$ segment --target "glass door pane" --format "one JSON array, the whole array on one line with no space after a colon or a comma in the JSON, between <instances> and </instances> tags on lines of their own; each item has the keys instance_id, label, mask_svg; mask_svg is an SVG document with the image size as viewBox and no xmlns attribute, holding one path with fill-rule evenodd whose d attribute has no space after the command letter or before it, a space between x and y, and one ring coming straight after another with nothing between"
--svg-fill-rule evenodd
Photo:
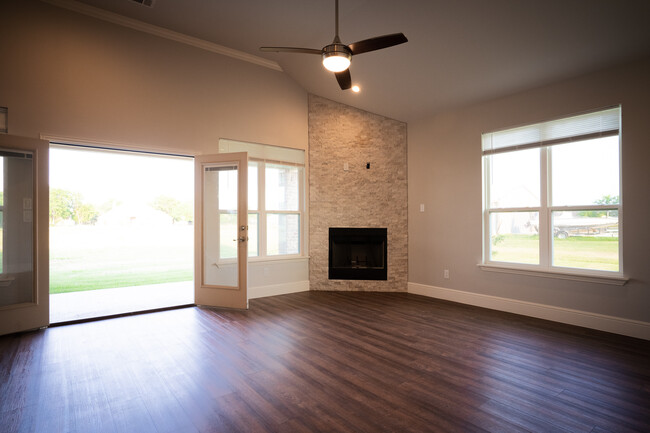
<instances>
[{"instance_id":1,"label":"glass door pane","mask_svg":"<svg viewBox=\"0 0 650 433\"><path fill-rule=\"evenodd\" d=\"M0 307L34 302L33 234L34 230L33 220L34 178L32 153L26 153L0 150L0 173L2 177L0 198Z\"/></svg>"},{"instance_id":2,"label":"glass door pane","mask_svg":"<svg viewBox=\"0 0 650 433\"><path fill-rule=\"evenodd\" d=\"M240 235L238 224L238 166L230 164L223 165L215 164L204 167L203 196L203 228L204 270L203 281L204 285L238 287L238 247Z\"/></svg>"}]
</instances>

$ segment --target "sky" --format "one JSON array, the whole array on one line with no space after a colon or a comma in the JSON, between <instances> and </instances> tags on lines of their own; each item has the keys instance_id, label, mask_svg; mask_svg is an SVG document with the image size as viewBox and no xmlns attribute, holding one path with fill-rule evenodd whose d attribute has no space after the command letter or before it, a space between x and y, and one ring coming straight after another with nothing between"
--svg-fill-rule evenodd
<instances>
[{"instance_id":1,"label":"sky","mask_svg":"<svg viewBox=\"0 0 650 433\"><path fill-rule=\"evenodd\" d=\"M619 196L619 138L615 136L550 147L552 154L552 188L553 206L572 205L592 205L597 200L606 195ZM531 149L493 155L494 170L492 172L492 199L499 201L499 207L512 207L539 206L539 169L539 149Z\"/></svg>"},{"instance_id":2,"label":"sky","mask_svg":"<svg viewBox=\"0 0 650 433\"><path fill-rule=\"evenodd\" d=\"M84 201L99 206L111 200L115 200L125 203L133 202L148 203L158 196L170 196L182 202L192 202L194 193L194 160L190 158L161 157L131 152L120 152L53 147L50 150L50 188L59 188L83 194Z\"/></svg>"}]
</instances>

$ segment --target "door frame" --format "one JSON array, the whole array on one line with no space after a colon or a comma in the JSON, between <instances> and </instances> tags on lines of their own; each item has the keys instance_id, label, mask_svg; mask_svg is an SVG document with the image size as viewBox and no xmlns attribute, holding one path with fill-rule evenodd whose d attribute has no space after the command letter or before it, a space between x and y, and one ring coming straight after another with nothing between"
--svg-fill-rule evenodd
<instances>
[{"instance_id":1,"label":"door frame","mask_svg":"<svg viewBox=\"0 0 650 433\"><path fill-rule=\"evenodd\" d=\"M33 156L33 198L32 203L33 237L33 293L32 302L11 305L0 307L0 335L43 328L49 326L49 143L43 140L4 134L0 134L0 148L32 152Z\"/></svg>"}]
</instances>

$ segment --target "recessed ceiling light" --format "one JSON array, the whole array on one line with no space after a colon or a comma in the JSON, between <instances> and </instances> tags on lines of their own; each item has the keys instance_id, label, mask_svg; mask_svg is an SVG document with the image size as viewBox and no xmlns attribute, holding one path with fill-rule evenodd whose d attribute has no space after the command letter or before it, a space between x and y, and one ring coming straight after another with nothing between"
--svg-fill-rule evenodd
<instances>
[{"instance_id":1,"label":"recessed ceiling light","mask_svg":"<svg viewBox=\"0 0 650 433\"><path fill-rule=\"evenodd\" d=\"M360 92L360 87L358 85L354 85L353 87L352 85L352 91L356 93Z\"/></svg>"}]
</instances>

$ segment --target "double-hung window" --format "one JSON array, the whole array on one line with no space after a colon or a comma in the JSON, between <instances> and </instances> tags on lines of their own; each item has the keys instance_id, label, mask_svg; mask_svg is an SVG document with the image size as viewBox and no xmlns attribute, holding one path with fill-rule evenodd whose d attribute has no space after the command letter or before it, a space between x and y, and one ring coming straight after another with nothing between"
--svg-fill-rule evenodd
<instances>
[{"instance_id":1,"label":"double-hung window","mask_svg":"<svg viewBox=\"0 0 650 433\"><path fill-rule=\"evenodd\" d=\"M304 150L266 145L225 140L220 140L219 153L245 151L249 154L248 175L248 256L252 258L276 258L300 256L304 254L304 229L305 189ZM224 250L221 255L221 259L229 259Z\"/></svg>"},{"instance_id":2,"label":"double-hung window","mask_svg":"<svg viewBox=\"0 0 650 433\"><path fill-rule=\"evenodd\" d=\"M608 109L571 117L482 135L483 183L483 264L535 271L601 276L622 276L622 250L619 236L622 230L620 219L622 215L620 157L620 107Z\"/></svg>"}]
</instances>

